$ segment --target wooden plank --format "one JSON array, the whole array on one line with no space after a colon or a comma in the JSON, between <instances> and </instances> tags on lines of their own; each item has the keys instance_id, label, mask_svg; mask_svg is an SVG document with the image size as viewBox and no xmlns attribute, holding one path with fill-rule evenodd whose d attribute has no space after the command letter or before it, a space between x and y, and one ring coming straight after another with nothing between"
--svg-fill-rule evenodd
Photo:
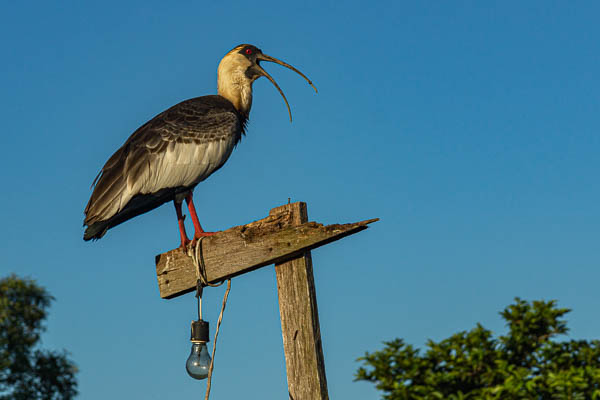
<instances>
[{"instance_id":1,"label":"wooden plank","mask_svg":"<svg viewBox=\"0 0 600 400\"><path fill-rule=\"evenodd\" d=\"M310 251L305 251L301 256L275 266L276 274L283 341L286 363L289 399L294 400L328 400L328 393L321 339L315 288L311 255ZM272 216L284 211L292 213L292 224L303 226L308 220L306 203L294 203L271 209Z\"/></svg>"},{"instance_id":2,"label":"wooden plank","mask_svg":"<svg viewBox=\"0 0 600 400\"><path fill-rule=\"evenodd\" d=\"M203 240L202 247L208 281L214 283L271 264L295 257L308 249L312 249L366 229L368 224L378 220L374 219L350 224L337 224L326 226L313 222L308 222L298 226L293 226L294 214L288 210L282 209L265 218L246 225L234 227ZM156 271L161 298L172 298L193 291L196 285L196 268L189 256L178 248L156 256Z\"/></svg>"}]
</instances>

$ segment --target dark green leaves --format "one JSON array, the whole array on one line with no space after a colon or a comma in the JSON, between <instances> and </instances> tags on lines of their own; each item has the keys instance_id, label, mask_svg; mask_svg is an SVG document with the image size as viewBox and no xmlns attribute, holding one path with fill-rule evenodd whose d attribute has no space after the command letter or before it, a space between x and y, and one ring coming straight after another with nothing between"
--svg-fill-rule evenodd
<instances>
[{"instance_id":1,"label":"dark green leaves","mask_svg":"<svg viewBox=\"0 0 600 400\"><path fill-rule=\"evenodd\" d=\"M34 281L11 276L0 280L0 399L21 400L70 400L77 394L75 377L76 369L64 352L60 353L41 350L35 348L44 329L43 323L47 316L47 309L53 299L44 288L37 286Z\"/></svg>"},{"instance_id":2,"label":"dark green leaves","mask_svg":"<svg viewBox=\"0 0 600 400\"><path fill-rule=\"evenodd\" d=\"M367 353L358 360L364 363L357 371L356 380L373 381L386 400L429 399L600 399L600 341L556 341L552 339L569 331L565 320L560 319L571 310L557 308L555 301L536 301L529 303L518 298L500 314L507 322L508 334L494 338L492 332L479 325L469 331L460 332L438 343L430 340L424 354L398 339L386 343L383 350Z\"/></svg>"}]
</instances>

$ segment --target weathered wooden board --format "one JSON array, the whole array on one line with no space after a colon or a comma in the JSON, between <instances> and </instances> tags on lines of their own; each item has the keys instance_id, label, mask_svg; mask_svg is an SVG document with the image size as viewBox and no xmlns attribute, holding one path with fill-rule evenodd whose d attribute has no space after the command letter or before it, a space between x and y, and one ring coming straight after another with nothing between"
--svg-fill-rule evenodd
<instances>
[{"instance_id":1,"label":"weathered wooden board","mask_svg":"<svg viewBox=\"0 0 600 400\"><path fill-rule=\"evenodd\" d=\"M302 254L304 252L366 229L368 224L379 219L373 219L355 223L324 226L315 222L308 222L298 226L293 226L293 213L288 210L281 209L265 218L245 225L234 227L204 239L202 246L208 281L214 283L270 264L279 263ZM191 258L180 249L175 249L156 256L156 270L161 298L172 298L194 290L196 286L196 269Z\"/></svg>"},{"instance_id":2,"label":"weathered wooden board","mask_svg":"<svg viewBox=\"0 0 600 400\"><path fill-rule=\"evenodd\" d=\"M312 260L310 251L304 251L300 257L275 265L284 350L285 354L289 399L298 400L329 400L328 394L324 360L322 347ZM295 203L282 206L271 210L272 215L284 211L289 211L292 215L292 223L301 226L308 221L307 207L305 203Z\"/></svg>"}]
</instances>

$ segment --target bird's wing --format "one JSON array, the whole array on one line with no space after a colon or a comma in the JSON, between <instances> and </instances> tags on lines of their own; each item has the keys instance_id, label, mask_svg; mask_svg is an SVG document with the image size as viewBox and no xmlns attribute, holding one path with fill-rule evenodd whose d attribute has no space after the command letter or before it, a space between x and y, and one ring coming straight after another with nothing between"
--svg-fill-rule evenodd
<instances>
[{"instance_id":1,"label":"bird's wing","mask_svg":"<svg viewBox=\"0 0 600 400\"><path fill-rule=\"evenodd\" d=\"M85 211L85 225L109 219L121 211L134 196L152 194L167 188L188 188L205 179L224 164L234 147L240 139L243 129L244 119L229 101L219 96L205 96L182 102L161 113L134 132L125 143L105 164L96 180L94 190Z\"/></svg>"}]
</instances>

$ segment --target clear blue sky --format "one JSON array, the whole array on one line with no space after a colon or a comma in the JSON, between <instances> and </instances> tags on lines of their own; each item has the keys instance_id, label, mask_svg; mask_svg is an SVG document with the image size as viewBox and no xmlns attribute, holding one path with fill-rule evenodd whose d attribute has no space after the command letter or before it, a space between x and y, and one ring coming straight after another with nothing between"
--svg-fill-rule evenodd
<instances>
[{"instance_id":1,"label":"clear blue sky","mask_svg":"<svg viewBox=\"0 0 600 400\"><path fill-rule=\"evenodd\" d=\"M308 202L310 219L325 223L349 222L376 217L382 218L367 231L314 251L313 257L330 398L360 400L379 397L370 384L352 382L358 356L397 336L420 347L428 338L438 340L480 322L500 334L505 329L497 313L517 296L527 299L558 299L559 305L574 309L569 318L572 338L599 338L600 138L600 31L598 2L511 1L503 2L233 2L165 1L44 2L4 2L0 14L2 139L0 216L1 272L33 277L56 297L43 341L46 347L68 349L79 367L81 400L201 398L205 384L188 378L183 367L189 351L189 322L194 318L195 300L192 295L168 301L158 298L153 256L177 246L179 238L174 210L169 204L116 228L96 243L83 243L81 224L91 182L105 161L139 125L180 100L216 92L216 68L221 57L236 44L251 43L299 68L317 84L318 96L297 74L273 64L265 65L289 98L295 121L290 125L282 98L265 78L256 82L248 133L225 166L195 190L201 220L207 229L217 230L259 219L289 198ZM220 338L211 398L283 399L287 393L274 272L268 267L234 280ZM223 288L205 291L205 311L214 328L223 292Z\"/></svg>"}]
</instances>

